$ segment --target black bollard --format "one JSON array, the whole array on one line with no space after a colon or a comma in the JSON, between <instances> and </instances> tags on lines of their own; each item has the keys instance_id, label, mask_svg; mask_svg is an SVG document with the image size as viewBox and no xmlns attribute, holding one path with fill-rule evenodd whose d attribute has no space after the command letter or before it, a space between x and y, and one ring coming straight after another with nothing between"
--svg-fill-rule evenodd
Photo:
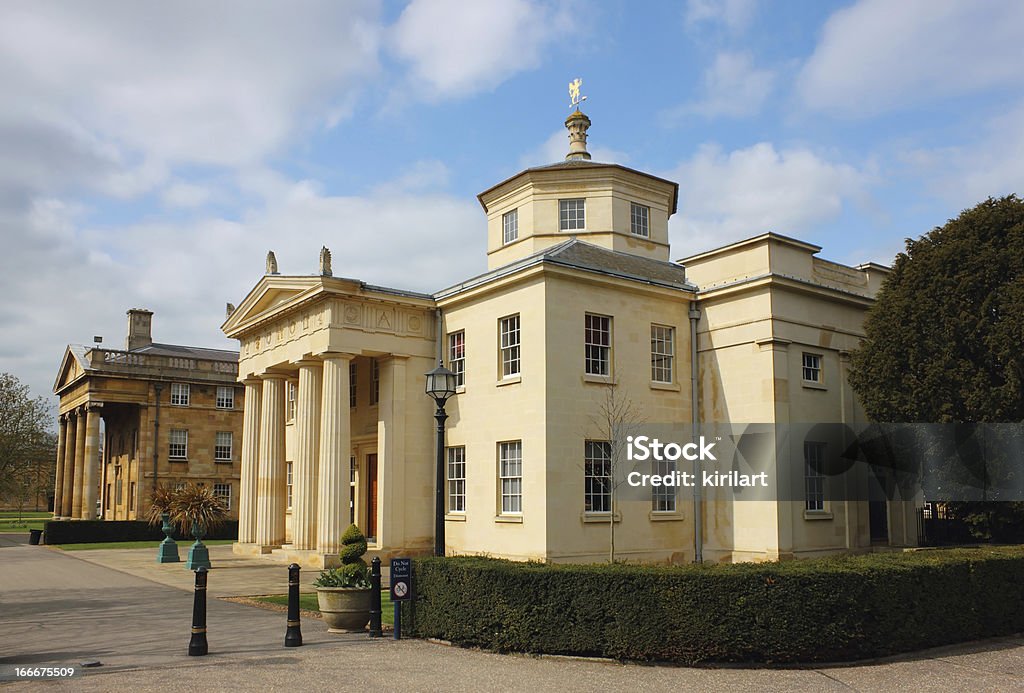
<instances>
[{"instance_id":1,"label":"black bollard","mask_svg":"<svg viewBox=\"0 0 1024 693\"><path fill-rule=\"evenodd\" d=\"M188 650L188 656L203 656L208 654L206 617L207 567L201 566L195 572L195 589L191 635Z\"/></svg>"},{"instance_id":2,"label":"black bollard","mask_svg":"<svg viewBox=\"0 0 1024 693\"><path fill-rule=\"evenodd\" d=\"M287 620L287 629L285 639L285 647L297 647L303 644L300 624L299 603L299 577L300 569L299 565L293 563L288 566L289 576L289 592Z\"/></svg>"},{"instance_id":3,"label":"black bollard","mask_svg":"<svg viewBox=\"0 0 1024 693\"><path fill-rule=\"evenodd\" d=\"M374 557L371 562L371 570L370 574L371 588L370 620L369 627L369 637L373 638L382 637L382 616L381 593L381 562L379 557Z\"/></svg>"}]
</instances>

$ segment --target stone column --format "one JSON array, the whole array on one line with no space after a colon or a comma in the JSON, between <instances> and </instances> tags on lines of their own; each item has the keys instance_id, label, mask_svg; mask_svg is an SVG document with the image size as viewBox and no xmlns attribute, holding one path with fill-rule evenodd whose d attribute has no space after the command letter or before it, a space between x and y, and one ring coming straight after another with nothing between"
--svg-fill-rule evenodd
<instances>
[{"instance_id":1,"label":"stone column","mask_svg":"<svg viewBox=\"0 0 1024 693\"><path fill-rule=\"evenodd\" d=\"M322 554L335 554L339 552L341 536L348 524L350 496L349 463L351 448L350 412L349 403L349 364L352 357L346 354L325 354L323 358L323 377L319 457L317 504L317 551Z\"/></svg>"},{"instance_id":2,"label":"stone column","mask_svg":"<svg viewBox=\"0 0 1024 693\"><path fill-rule=\"evenodd\" d=\"M394 355L385 359L380 359L380 394L378 410L378 461L377 546L382 548L401 547L404 541L405 527L405 471L402 467L405 461L406 387L406 357Z\"/></svg>"},{"instance_id":3,"label":"stone column","mask_svg":"<svg viewBox=\"0 0 1024 693\"><path fill-rule=\"evenodd\" d=\"M67 432L65 448L63 483L61 499L61 507L59 513L61 517L69 519L73 517L73 499L77 485L75 474L76 445L77 431L76 419L73 412L67 412L65 417Z\"/></svg>"},{"instance_id":4,"label":"stone column","mask_svg":"<svg viewBox=\"0 0 1024 693\"><path fill-rule=\"evenodd\" d=\"M262 383L257 379L248 379L244 381L245 388L243 418L243 432L241 446L241 461L238 509L239 515L239 543L252 544L256 543L256 505L262 389Z\"/></svg>"},{"instance_id":5,"label":"stone column","mask_svg":"<svg viewBox=\"0 0 1024 693\"><path fill-rule=\"evenodd\" d=\"M66 416L62 415L59 418L58 441L55 470L54 497L54 519L61 517L61 511L63 488L65 448L67 437L67 431L68 425Z\"/></svg>"},{"instance_id":6,"label":"stone column","mask_svg":"<svg viewBox=\"0 0 1024 693\"><path fill-rule=\"evenodd\" d=\"M86 416L83 406L76 411L76 438L74 469L74 481L72 507L70 516L74 519L80 519L82 515L84 485L83 483L85 471Z\"/></svg>"},{"instance_id":7,"label":"stone column","mask_svg":"<svg viewBox=\"0 0 1024 693\"><path fill-rule=\"evenodd\" d=\"M295 424L295 454L293 474L292 543L296 550L315 550L317 543L317 492L320 418L323 366L320 361L300 361Z\"/></svg>"},{"instance_id":8,"label":"stone column","mask_svg":"<svg viewBox=\"0 0 1024 693\"><path fill-rule=\"evenodd\" d=\"M279 547L284 543L285 533L286 490L285 469L285 419L284 400L286 379L283 375L272 374L263 376L258 461L256 511L256 543L263 547Z\"/></svg>"},{"instance_id":9,"label":"stone column","mask_svg":"<svg viewBox=\"0 0 1024 693\"><path fill-rule=\"evenodd\" d=\"M81 519L86 520L96 519L96 509L99 463L100 409L100 403L86 405L86 429L84 445L84 468Z\"/></svg>"}]
</instances>

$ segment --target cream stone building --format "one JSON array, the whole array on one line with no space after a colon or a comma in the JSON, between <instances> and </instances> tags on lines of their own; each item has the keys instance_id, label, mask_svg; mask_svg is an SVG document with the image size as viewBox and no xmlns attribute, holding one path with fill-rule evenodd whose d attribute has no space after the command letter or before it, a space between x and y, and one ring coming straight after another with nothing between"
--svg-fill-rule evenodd
<instances>
[{"instance_id":1,"label":"cream stone building","mask_svg":"<svg viewBox=\"0 0 1024 693\"><path fill-rule=\"evenodd\" d=\"M844 422L864 419L844 376L849 352L863 335L861 321L887 269L876 265L847 267L816 258L819 247L770 233L678 261L671 262L667 221L677 210L678 184L624 166L593 162L585 147L590 120L578 110L567 119L571 149L564 162L523 171L478 195L486 216L488 272L429 295L334 276L326 247L316 275L281 275L271 253L265 274L224 324L224 333L240 341L239 378L246 390L241 466L238 553L271 553L312 566L332 565L344 527L352 520L369 536L371 552L383 556L429 552L434 541L434 406L424 392L425 375L441 359L460 379L457 394L449 400L445 455L445 552L552 561L600 561L608 556L609 522L614 522L617 558L680 563L694 560L698 547L707 561L763 560L913 544L913 503L834 500L810 459L807 499L740 503L713 494L695 506L653 491L644 501L612 497L609 402L626 402L647 421L693 424L717 422Z\"/></svg>"},{"instance_id":2,"label":"cream stone building","mask_svg":"<svg viewBox=\"0 0 1024 693\"><path fill-rule=\"evenodd\" d=\"M227 503L231 519L237 518L238 489L243 393L237 382L237 352L157 343L152 340L152 311L135 309L128 311L128 333L124 350L68 345L53 390L60 400L54 519L90 519L121 520L146 518L150 491L158 485L173 486L187 483L208 484Z\"/></svg>"}]
</instances>

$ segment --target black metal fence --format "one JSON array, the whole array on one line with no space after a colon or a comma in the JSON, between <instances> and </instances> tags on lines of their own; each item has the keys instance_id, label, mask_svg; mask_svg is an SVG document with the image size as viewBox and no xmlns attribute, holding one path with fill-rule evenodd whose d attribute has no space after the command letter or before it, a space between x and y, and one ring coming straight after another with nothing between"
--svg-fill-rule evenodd
<instances>
[{"instance_id":1,"label":"black metal fence","mask_svg":"<svg viewBox=\"0 0 1024 693\"><path fill-rule=\"evenodd\" d=\"M918 535L918 546L946 546L962 544L975 544L979 543L977 539L971 535L968 525L964 520L950 516L945 505L938 503L927 503L924 507L917 509Z\"/></svg>"}]
</instances>

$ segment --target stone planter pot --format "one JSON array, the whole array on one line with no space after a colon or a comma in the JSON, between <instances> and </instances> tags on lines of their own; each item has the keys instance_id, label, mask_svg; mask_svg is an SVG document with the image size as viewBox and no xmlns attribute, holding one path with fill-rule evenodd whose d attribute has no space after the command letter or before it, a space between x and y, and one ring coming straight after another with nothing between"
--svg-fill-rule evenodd
<instances>
[{"instance_id":1,"label":"stone planter pot","mask_svg":"<svg viewBox=\"0 0 1024 693\"><path fill-rule=\"evenodd\" d=\"M193 571L201 567L205 567L208 571L212 566L210 562L208 549L201 539L205 536L205 528L193 520L192 525L192 535L195 540L189 550L185 566L187 570Z\"/></svg>"},{"instance_id":2,"label":"stone planter pot","mask_svg":"<svg viewBox=\"0 0 1024 693\"><path fill-rule=\"evenodd\" d=\"M365 629L369 621L372 589L365 589L334 587L317 587L318 603L319 609L328 627L328 632L340 633L349 632L360 632Z\"/></svg>"},{"instance_id":3,"label":"stone planter pot","mask_svg":"<svg viewBox=\"0 0 1024 693\"><path fill-rule=\"evenodd\" d=\"M161 543L158 548L157 563L161 563L180 562L177 544L171 537L174 529L170 522L169 513L164 512L160 515L162 522L162 531L165 535L165 539Z\"/></svg>"}]
</instances>

